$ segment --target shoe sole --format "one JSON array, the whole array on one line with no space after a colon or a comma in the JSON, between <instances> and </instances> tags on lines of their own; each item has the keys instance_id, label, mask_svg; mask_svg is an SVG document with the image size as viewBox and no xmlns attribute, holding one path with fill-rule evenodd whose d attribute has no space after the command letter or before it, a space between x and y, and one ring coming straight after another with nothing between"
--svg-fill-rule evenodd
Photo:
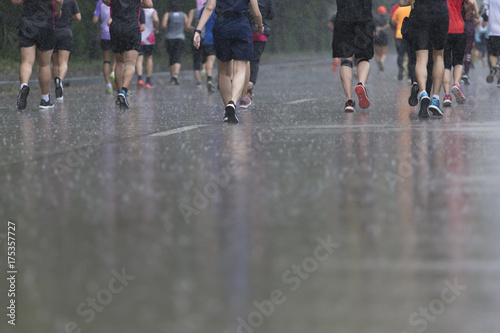
<instances>
[{"instance_id":1,"label":"shoe sole","mask_svg":"<svg viewBox=\"0 0 500 333\"><path fill-rule=\"evenodd\" d=\"M490 73L487 77L486 79L487 83L492 83L496 74L497 74L497 71L493 71L495 72L490 72Z\"/></svg>"},{"instance_id":2,"label":"shoe sole","mask_svg":"<svg viewBox=\"0 0 500 333\"><path fill-rule=\"evenodd\" d=\"M418 117L423 119L428 118L429 118L429 113L428 111L430 102L430 98L426 97L427 98L422 98L420 102L420 109L418 115Z\"/></svg>"},{"instance_id":3,"label":"shoe sole","mask_svg":"<svg viewBox=\"0 0 500 333\"><path fill-rule=\"evenodd\" d=\"M438 107L431 105L427 108L429 108L429 111L434 115L432 116L437 116L441 117L444 116L444 115L441 110Z\"/></svg>"},{"instance_id":4,"label":"shoe sole","mask_svg":"<svg viewBox=\"0 0 500 333\"><path fill-rule=\"evenodd\" d=\"M230 114L223 118L223 122L231 124L237 124L239 121L237 117L236 116L235 108L228 106L226 108L226 114Z\"/></svg>"},{"instance_id":5,"label":"shoe sole","mask_svg":"<svg viewBox=\"0 0 500 333\"><path fill-rule=\"evenodd\" d=\"M120 95L119 93L118 98L120 102L120 106L125 106L123 107L129 108L129 104L128 103L127 98L125 98L125 96L121 94Z\"/></svg>"},{"instance_id":6,"label":"shoe sole","mask_svg":"<svg viewBox=\"0 0 500 333\"><path fill-rule=\"evenodd\" d=\"M456 87L452 87L451 91L455 97L457 101L458 104L463 104L466 102L466 98L465 97L458 87L454 86ZM450 104L451 106L451 103Z\"/></svg>"},{"instance_id":7,"label":"shoe sole","mask_svg":"<svg viewBox=\"0 0 500 333\"><path fill-rule=\"evenodd\" d=\"M207 89L209 93L214 93L215 91L214 86L212 82L208 82L207 85Z\"/></svg>"},{"instance_id":8,"label":"shoe sole","mask_svg":"<svg viewBox=\"0 0 500 333\"><path fill-rule=\"evenodd\" d=\"M451 101L443 101L443 107L451 107L452 103Z\"/></svg>"},{"instance_id":9,"label":"shoe sole","mask_svg":"<svg viewBox=\"0 0 500 333\"><path fill-rule=\"evenodd\" d=\"M241 101L240 104L240 108L247 109L251 104L251 102L250 102L247 104L241 104Z\"/></svg>"},{"instance_id":10,"label":"shoe sole","mask_svg":"<svg viewBox=\"0 0 500 333\"><path fill-rule=\"evenodd\" d=\"M412 106L416 106L418 103L418 85L412 85L411 89L411 93L410 96L408 100L409 105Z\"/></svg>"},{"instance_id":11,"label":"shoe sole","mask_svg":"<svg viewBox=\"0 0 500 333\"><path fill-rule=\"evenodd\" d=\"M366 94L366 91L364 87L360 86L356 86L355 91L356 95L357 95L359 100L358 105L361 107L359 108L365 109L369 107L370 106L370 102Z\"/></svg>"},{"instance_id":12,"label":"shoe sole","mask_svg":"<svg viewBox=\"0 0 500 333\"><path fill-rule=\"evenodd\" d=\"M54 108L54 105L45 106L39 105L39 109L47 109Z\"/></svg>"},{"instance_id":13,"label":"shoe sole","mask_svg":"<svg viewBox=\"0 0 500 333\"><path fill-rule=\"evenodd\" d=\"M20 96L18 96L17 105L18 110L25 110L27 106L27 98L29 94L29 90L27 90L26 95L25 97L21 92Z\"/></svg>"}]
</instances>

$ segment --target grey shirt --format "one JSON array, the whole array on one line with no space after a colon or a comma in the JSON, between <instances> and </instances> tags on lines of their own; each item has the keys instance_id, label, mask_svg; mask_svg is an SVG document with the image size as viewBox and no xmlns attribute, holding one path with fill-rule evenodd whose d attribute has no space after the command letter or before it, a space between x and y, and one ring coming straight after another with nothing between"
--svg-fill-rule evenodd
<instances>
[{"instance_id":1,"label":"grey shirt","mask_svg":"<svg viewBox=\"0 0 500 333\"><path fill-rule=\"evenodd\" d=\"M185 38L184 30L185 20L185 16L184 12L169 12L169 14L167 26L166 39L180 39L184 40Z\"/></svg>"}]
</instances>

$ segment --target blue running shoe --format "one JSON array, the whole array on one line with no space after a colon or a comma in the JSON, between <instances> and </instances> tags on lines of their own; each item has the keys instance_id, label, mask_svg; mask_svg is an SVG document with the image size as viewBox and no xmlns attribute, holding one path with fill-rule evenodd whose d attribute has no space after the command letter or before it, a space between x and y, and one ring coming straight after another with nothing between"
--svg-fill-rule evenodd
<instances>
[{"instance_id":1,"label":"blue running shoe","mask_svg":"<svg viewBox=\"0 0 500 333\"><path fill-rule=\"evenodd\" d=\"M430 99L428 95L424 90L420 95L419 97L420 109L418 115L419 118L429 118L428 107L429 109Z\"/></svg>"},{"instance_id":2,"label":"blue running shoe","mask_svg":"<svg viewBox=\"0 0 500 333\"><path fill-rule=\"evenodd\" d=\"M127 92L123 91L125 90L120 90L120 92L118 94L118 99L120 102L120 106L123 106L127 108L131 107L129 105L128 99Z\"/></svg>"},{"instance_id":3,"label":"blue running shoe","mask_svg":"<svg viewBox=\"0 0 500 333\"><path fill-rule=\"evenodd\" d=\"M429 111L435 116L440 116L440 117L444 116L444 115L440 106L440 104L439 99L435 98L432 98L429 107Z\"/></svg>"}]
</instances>

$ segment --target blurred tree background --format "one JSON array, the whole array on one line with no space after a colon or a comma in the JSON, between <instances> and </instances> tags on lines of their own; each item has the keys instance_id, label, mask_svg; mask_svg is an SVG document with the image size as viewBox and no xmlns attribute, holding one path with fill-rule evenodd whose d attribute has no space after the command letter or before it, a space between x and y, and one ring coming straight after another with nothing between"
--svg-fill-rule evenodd
<instances>
[{"instance_id":1,"label":"blurred tree background","mask_svg":"<svg viewBox=\"0 0 500 333\"><path fill-rule=\"evenodd\" d=\"M276 12L276 17L271 23L271 37L268 44L268 53L319 52L328 52L331 47L331 33L326 27L327 21L336 10L336 0L273 0ZM82 21L73 23L73 44L71 58L82 61L100 59L99 25L91 22L97 0L77 0L82 14ZM19 60L19 51L17 45L17 26L21 13L22 7L12 5L10 0L0 1L0 59ZM161 20L168 8L169 2L174 0L156 0L153 4L158 11ZM167 57L164 48L164 31L162 30L158 36L156 52L159 57ZM398 1L394 0L374 0L373 5L374 10L381 5L385 5L388 11ZM179 0L185 13L195 7L195 0ZM189 57L191 47L186 47L186 56ZM187 33L188 40L192 37L191 33Z\"/></svg>"}]
</instances>

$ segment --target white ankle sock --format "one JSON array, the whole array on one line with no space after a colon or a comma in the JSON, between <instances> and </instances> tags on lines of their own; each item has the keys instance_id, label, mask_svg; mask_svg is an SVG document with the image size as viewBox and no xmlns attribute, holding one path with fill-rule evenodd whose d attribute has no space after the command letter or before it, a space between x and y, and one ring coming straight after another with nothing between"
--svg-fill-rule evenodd
<instances>
[{"instance_id":1,"label":"white ankle sock","mask_svg":"<svg viewBox=\"0 0 500 333\"><path fill-rule=\"evenodd\" d=\"M49 94L43 95L42 93L42 99L47 102L49 101Z\"/></svg>"},{"instance_id":2,"label":"white ankle sock","mask_svg":"<svg viewBox=\"0 0 500 333\"><path fill-rule=\"evenodd\" d=\"M439 95L433 94L432 98L434 98L438 100L439 100L440 96L439 98Z\"/></svg>"}]
</instances>

